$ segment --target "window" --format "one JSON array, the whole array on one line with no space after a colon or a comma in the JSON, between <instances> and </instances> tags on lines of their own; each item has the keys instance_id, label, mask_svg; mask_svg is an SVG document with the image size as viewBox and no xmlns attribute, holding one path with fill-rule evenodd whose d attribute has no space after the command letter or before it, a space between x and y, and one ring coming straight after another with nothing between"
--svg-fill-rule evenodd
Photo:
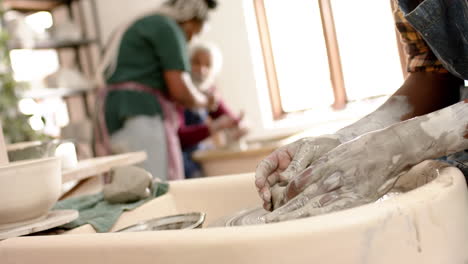
<instances>
[{"instance_id":1,"label":"window","mask_svg":"<svg viewBox=\"0 0 468 264\"><path fill-rule=\"evenodd\" d=\"M285 1L263 0L254 0L268 81L274 118L278 119L289 113L333 105L335 109L340 109L349 101L390 94L399 88L403 80L403 74L398 45L396 38L390 1L360 0L351 1L339 0L293 0Z\"/></svg>"},{"instance_id":2,"label":"window","mask_svg":"<svg viewBox=\"0 0 468 264\"><path fill-rule=\"evenodd\" d=\"M402 71L396 38L395 28L390 1L361 0L355 1L331 0L332 6L343 72L346 91L349 100L355 100L382 95L387 95L392 93L403 83L403 76ZM353 15L349 15L351 9L358 11L363 10ZM366 8L356 8L358 3Z\"/></svg>"},{"instance_id":3,"label":"window","mask_svg":"<svg viewBox=\"0 0 468 264\"><path fill-rule=\"evenodd\" d=\"M14 71L15 80L23 82L27 82L35 86L44 86L43 79L47 76L57 71L59 67L59 61L57 52L54 50L41 50L21 49L17 49L10 52L13 71Z\"/></svg>"}]
</instances>

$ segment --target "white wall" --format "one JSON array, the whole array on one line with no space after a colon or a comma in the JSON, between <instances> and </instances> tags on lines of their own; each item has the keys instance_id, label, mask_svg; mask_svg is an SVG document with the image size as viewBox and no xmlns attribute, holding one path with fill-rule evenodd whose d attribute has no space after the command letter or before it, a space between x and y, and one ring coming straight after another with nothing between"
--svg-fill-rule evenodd
<instances>
[{"instance_id":1,"label":"white wall","mask_svg":"<svg viewBox=\"0 0 468 264\"><path fill-rule=\"evenodd\" d=\"M96 0L100 22L100 27L102 34L102 38L105 44L114 29L118 26L129 21L133 18L143 13L148 12L148 10L154 9L164 1L162 0Z\"/></svg>"},{"instance_id":2,"label":"white wall","mask_svg":"<svg viewBox=\"0 0 468 264\"><path fill-rule=\"evenodd\" d=\"M246 119L251 129L251 134L262 134L268 123L271 119L271 110L259 37L253 7L253 0L223 0L220 4L216 12L212 15L209 30L200 39L213 42L219 46L223 54L224 58L223 70L218 79L219 88L228 105L237 111L243 110L246 114Z\"/></svg>"}]
</instances>

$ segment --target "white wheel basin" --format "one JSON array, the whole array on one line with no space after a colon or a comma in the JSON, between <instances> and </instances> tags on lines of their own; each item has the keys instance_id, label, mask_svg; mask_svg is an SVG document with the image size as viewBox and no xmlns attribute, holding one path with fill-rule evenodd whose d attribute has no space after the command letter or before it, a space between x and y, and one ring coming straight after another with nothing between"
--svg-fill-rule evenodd
<instances>
[{"instance_id":1,"label":"white wheel basin","mask_svg":"<svg viewBox=\"0 0 468 264\"><path fill-rule=\"evenodd\" d=\"M315 217L268 225L175 231L127 233L92 234L92 229L88 226L75 229L68 235L41 237L16 238L0 242L0 258L2 264L17 263L110 263L114 264L127 263L201 263L250 263L261 264L284 263L373 264L417 263L426 264L468 264L468 193L464 177L458 169L450 167L440 171L440 176L433 181L414 190L382 202L370 204L352 209ZM259 202L254 185L254 175L245 175L216 177L172 183L169 194L154 200L131 212L124 214L114 228L116 230L143 220L166 215L190 212L206 212L208 217L205 226L218 218L248 207L258 206Z\"/></svg>"}]
</instances>

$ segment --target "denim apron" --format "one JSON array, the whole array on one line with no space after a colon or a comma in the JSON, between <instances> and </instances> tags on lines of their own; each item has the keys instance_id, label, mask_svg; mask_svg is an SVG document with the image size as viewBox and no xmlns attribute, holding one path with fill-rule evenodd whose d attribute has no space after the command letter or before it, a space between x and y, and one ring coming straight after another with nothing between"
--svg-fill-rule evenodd
<instances>
[{"instance_id":1,"label":"denim apron","mask_svg":"<svg viewBox=\"0 0 468 264\"><path fill-rule=\"evenodd\" d=\"M434 53L446 69L456 76L463 79L468 80L468 0L423 0L416 8L412 9L414 5L414 0L398 0L399 6L405 17L415 30L419 32ZM468 181L468 150L466 150L439 159L446 162L457 167L464 173Z\"/></svg>"},{"instance_id":2,"label":"denim apron","mask_svg":"<svg viewBox=\"0 0 468 264\"><path fill-rule=\"evenodd\" d=\"M405 17L415 30L419 32L434 53L446 69L456 76L462 79L468 80L468 0L423 0L416 8L411 9L414 0L398 0L399 6Z\"/></svg>"}]
</instances>

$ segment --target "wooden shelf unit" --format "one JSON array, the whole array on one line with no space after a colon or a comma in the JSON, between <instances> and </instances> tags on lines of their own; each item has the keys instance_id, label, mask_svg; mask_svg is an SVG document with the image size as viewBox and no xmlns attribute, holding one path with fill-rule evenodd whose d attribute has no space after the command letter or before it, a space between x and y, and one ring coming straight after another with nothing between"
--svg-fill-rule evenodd
<instances>
[{"instance_id":1,"label":"wooden shelf unit","mask_svg":"<svg viewBox=\"0 0 468 264\"><path fill-rule=\"evenodd\" d=\"M47 11L51 11L56 8L62 5L71 3L74 0L4 0L4 4L6 8L23 12L30 12Z\"/></svg>"},{"instance_id":2,"label":"wooden shelf unit","mask_svg":"<svg viewBox=\"0 0 468 264\"><path fill-rule=\"evenodd\" d=\"M54 40L40 41L38 42L32 47L31 48L20 45L16 45L10 46L10 49L37 49L41 50L46 49L55 49L74 48L78 48L84 46L90 45L96 43L96 40L88 39L83 39L85 40L73 41L52 41Z\"/></svg>"}]
</instances>

